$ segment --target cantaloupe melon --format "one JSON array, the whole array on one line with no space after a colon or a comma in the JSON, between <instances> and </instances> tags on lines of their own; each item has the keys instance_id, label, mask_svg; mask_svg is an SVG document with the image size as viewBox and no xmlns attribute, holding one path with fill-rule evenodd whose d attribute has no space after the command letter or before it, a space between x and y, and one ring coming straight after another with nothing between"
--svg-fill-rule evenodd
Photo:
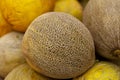
<instances>
[{"instance_id":1,"label":"cantaloupe melon","mask_svg":"<svg viewBox=\"0 0 120 80\"><path fill-rule=\"evenodd\" d=\"M29 64L33 68L38 72L39 72L47 76L54 78L65 79L75 77L79 75L80 75L87 70L94 64L95 58L94 49L94 45L92 37L90 33L86 27L80 21L74 17L66 13L58 12L51 12L42 15L37 18L31 23L24 36L22 44L22 49L26 59Z\"/></svg>"},{"instance_id":2,"label":"cantaloupe melon","mask_svg":"<svg viewBox=\"0 0 120 80\"><path fill-rule=\"evenodd\" d=\"M115 1L111 0L90 0L88 3L88 4L85 9L83 15L84 13L83 18L83 22L90 31L92 33L95 43L97 53L98 53L102 56L108 59L120 59L120 0L113 0Z\"/></svg>"}]
</instances>

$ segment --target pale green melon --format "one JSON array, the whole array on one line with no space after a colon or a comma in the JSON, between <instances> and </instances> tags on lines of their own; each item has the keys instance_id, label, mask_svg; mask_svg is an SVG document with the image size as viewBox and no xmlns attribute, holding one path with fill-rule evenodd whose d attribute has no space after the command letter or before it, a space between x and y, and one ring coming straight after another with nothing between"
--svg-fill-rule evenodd
<instances>
[{"instance_id":1,"label":"pale green melon","mask_svg":"<svg viewBox=\"0 0 120 80\"><path fill-rule=\"evenodd\" d=\"M116 59L116 60L120 59L120 0L90 0L87 5L84 11L83 20L83 22L90 31L92 33L93 39L94 39L97 53L98 53L102 56L108 59Z\"/></svg>"},{"instance_id":2,"label":"pale green melon","mask_svg":"<svg viewBox=\"0 0 120 80\"><path fill-rule=\"evenodd\" d=\"M22 33L15 32L11 32L5 35L0 38L0 76L2 77L6 77L7 74L13 69L17 66L21 64L25 63L25 60L22 53L21 46L23 35Z\"/></svg>"},{"instance_id":3,"label":"pale green melon","mask_svg":"<svg viewBox=\"0 0 120 80\"><path fill-rule=\"evenodd\" d=\"M14 69L6 76L5 80L55 80L50 78L49 78L45 76L39 74L32 69L29 65L25 63L26 64L22 64Z\"/></svg>"}]
</instances>

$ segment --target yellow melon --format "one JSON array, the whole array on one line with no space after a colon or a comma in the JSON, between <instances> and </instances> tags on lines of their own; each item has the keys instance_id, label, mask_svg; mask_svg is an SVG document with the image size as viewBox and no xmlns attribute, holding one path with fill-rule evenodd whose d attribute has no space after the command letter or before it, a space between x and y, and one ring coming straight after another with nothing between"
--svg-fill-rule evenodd
<instances>
[{"instance_id":1,"label":"yellow melon","mask_svg":"<svg viewBox=\"0 0 120 80\"><path fill-rule=\"evenodd\" d=\"M57 0L55 4L54 11L57 12L64 12L68 13L72 15L80 20L82 20L82 14L83 10L81 4L76 0Z\"/></svg>"},{"instance_id":2,"label":"yellow melon","mask_svg":"<svg viewBox=\"0 0 120 80\"><path fill-rule=\"evenodd\" d=\"M109 62L103 61L96 63L94 66L81 76L73 79L74 80L120 80L120 68L116 65Z\"/></svg>"},{"instance_id":3,"label":"yellow melon","mask_svg":"<svg viewBox=\"0 0 120 80\"><path fill-rule=\"evenodd\" d=\"M0 37L12 31L11 25L7 23L7 22L4 18L0 9Z\"/></svg>"},{"instance_id":4,"label":"yellow melon","mask_svg":"<svg viewBox=\"0 0 120 80\"><path fill-rule=\"evenodd\" d=\"M5 18L9 23L10 24L12 25L12 29L17 30L15 31L25 32L28 26L32 21L33 19L42 14L49 11L53 10L54 6L55 0L1 0L0 4L1 10L3 14L3 15Z\"/></svg>"}]
</instances>

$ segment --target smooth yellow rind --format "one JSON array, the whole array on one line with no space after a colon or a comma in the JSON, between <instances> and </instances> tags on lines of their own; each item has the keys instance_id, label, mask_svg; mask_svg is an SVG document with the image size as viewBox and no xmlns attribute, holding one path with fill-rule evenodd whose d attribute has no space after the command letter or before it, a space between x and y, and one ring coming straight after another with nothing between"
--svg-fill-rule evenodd
<instances>
[{"instance_id":1,"label":"smooth yellow rind","mask_svg":"<svg viewBox=\"0 0 120 80\"><path fill-rule=\"evenodd\" d=\"M77 78L73 79L74 80L120 80L120 69L117 65L107 62L99 62L94 65L94 66L81 76Z\"/></svg>"},{"instance_id":2,"label":"smooth yellow rind","mask_svg":"<svg viewBox=\"0 0 120 80\"><path fill-rule=\"evenodd\" d=\"M76 0L57 0L55 6L54 11L57 12L64 12L68 13L81 20L82 20L82 12L83 12L81 4Z\"/></svg>"}]
</instances>

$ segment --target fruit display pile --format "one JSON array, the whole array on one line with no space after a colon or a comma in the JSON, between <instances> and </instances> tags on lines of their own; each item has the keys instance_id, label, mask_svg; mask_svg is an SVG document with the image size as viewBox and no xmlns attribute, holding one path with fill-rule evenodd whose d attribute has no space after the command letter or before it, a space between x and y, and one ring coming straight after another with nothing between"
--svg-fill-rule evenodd
<instances>
[{"instance_id":1,"label":"fruit display pile","mask_svg":"<svg viewBox=\"0 0 120 80\"><path fill-rule=\"evenodd\" d=\"M1 0L0 3L0 80L120 80L120 0Z\"/></svg>"}]
</instances>

